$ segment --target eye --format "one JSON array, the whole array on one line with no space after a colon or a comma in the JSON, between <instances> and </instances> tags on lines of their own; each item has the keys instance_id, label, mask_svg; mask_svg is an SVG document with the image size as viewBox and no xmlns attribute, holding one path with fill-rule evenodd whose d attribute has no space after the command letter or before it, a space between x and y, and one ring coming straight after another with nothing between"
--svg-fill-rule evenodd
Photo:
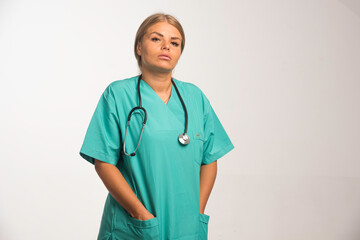
<instances>
[{"instance_id":1,"label":"eye","mask_svg":"<svg viewBox=\"0 0 360 240\"><path fill-rule=\"evenodd\" d=\"M176 47L180 45L176 42L172 42L175 47L176 45Z\"/></svg>"},{"instance_id":2,"label":"eye","mask_svg":"<svg viewBox=\"0 0 360 240\"><path fill-rule=\"evenodd\" d=\"M156 37L151 38L152 41L156 40L160 40Z\"/></svg>"}]
</instances>

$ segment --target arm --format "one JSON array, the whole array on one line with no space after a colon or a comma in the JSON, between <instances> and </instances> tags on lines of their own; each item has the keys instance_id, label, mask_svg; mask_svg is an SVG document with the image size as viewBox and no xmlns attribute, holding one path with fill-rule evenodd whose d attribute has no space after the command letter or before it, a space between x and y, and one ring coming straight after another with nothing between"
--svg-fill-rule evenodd
<instances>
[{"instance_id":1,"label":"arm","mask_svg":"<svg viewBox=\"0 0 360 240\"><path fill-rule=\"evenodd\" d=\"M134 218L142 220L146 220L154 217L144 206L139 200L117 167L111 164L95 159L95 169L97 173L110 193L117 202Z\"/></svg>"},{"instance_id":2,"label":"arm","mask_svg":"<svg viewBox=\"0 0 360 240\"><path fill-rule=\"evenodd\" d=\"M204 214L205 207L209 197L215 181L217 172L217 161L215 161L211 163L206 165L201 165L200 176L200 213Z\"/></svg>"}]
</instances>

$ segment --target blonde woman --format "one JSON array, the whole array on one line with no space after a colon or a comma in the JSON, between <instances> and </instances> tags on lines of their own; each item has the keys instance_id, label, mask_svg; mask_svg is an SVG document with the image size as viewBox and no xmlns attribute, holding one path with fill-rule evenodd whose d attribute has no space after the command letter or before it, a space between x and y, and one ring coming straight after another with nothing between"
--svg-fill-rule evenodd
<instances>
[{"instance_id":1,"label":"blonde woman","mask_svg":"<svg viewBox=\"0 0 360 240\"><path fill-rule=\"evenodd\" d=\"M185 47L185 36L182 26L173 16L157 13L146 18L138 29L135 40L134 51L141 73L142 74L110 83L101 96L87 130L79 155L94 165L97 173L109 192L104 207L98 239L105 240L111 239L192 240L207 239L209 216L203 212L216 178L217 160L233 149L233 145L204 93L194 84L176 79L171 75Z\"/></svg>"}]
</instances>

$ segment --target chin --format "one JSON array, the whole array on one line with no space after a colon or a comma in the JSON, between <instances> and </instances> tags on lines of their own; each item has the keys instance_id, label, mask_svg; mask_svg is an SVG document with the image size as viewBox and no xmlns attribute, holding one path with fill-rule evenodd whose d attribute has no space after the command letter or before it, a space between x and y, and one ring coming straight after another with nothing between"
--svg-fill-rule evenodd
<instances>
[{"instance_id":1,"label":"chin","mask_svg":"<svg viewBox=\"0 0 360 240\"><path fill-rule=\"evenodd\" d=\"M158 62L154 64L146 64L146 68L150 69L157 72L170 72L176 67L174 66L173 66L167 62L161 63L163 62Z\"/></svg>"},{"instance_id":2,"label":"chin","mask_svg":"<svg viewBox=\"0 0 360 240\"><path fill-rule=\"evenodd\" d=\"M161 68L157 70L158 72L167 73L168 73L173 71L173 68Z\"/></svg>"},{"instance_id":3,"label":"chin","mask_svg":"<svg viewBox=\"0 0 360 240\"><path fill-rule=\"evenodd\" d=\"M164 65L166 66L162 65L156 65L158 66L154 66L153 68L160 72L169 72L173 70L175 68L172 66L168 66Z\"/></svg>"}]
</instances>

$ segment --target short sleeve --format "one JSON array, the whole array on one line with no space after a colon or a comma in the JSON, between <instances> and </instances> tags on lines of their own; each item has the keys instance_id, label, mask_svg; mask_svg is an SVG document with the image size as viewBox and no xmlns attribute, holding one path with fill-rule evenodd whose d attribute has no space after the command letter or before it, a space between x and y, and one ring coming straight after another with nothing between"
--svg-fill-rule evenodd
<instances>
[{"instance_id":1,"label":"short sleeve","mask_svg":"<svg viewBox=\"0 0 360 240\"><path fill-rule=\"evenodd\" d=\"M207 98L203 94L204 98L205 111L204 114L204 138L205 138L203 150L203 156L202 165L211 163L222 157L233 149L234 149L234 145L232 143L220 121L210 103Z\"/></svg>"},{"instance_id":2,"label":"short sleeve","mask_svg":"<svg viewBox=\"0 0 360 240\"><path fill-rule=\"evenodd\" d=\"M110 84L102 94L94 112L87 130L80 152L80 156L94 165L94 158L111 164L116 165L120 157L121 141L121 137L119 120L117 112L115 99Z\"/></svg>"}]
</instances>

